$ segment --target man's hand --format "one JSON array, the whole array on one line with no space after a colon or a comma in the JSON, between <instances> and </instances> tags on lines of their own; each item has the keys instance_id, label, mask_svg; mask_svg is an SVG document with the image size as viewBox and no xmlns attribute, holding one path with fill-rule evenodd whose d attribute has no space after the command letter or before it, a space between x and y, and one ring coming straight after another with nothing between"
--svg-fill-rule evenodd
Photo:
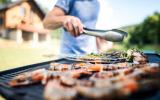
<instances>
[{"instance_id":1,"label":"man's hand","mask_svg":"<svg viewBox=\"0 0 160 100\"><path fill-rule=\"evenodd\" d=\"M66 16L63 22L63 27L75 37L79 36L81 32L82 34L83 32L83 25L80 20L79 18L72 16Z\"/></svg>"}]
</instances>

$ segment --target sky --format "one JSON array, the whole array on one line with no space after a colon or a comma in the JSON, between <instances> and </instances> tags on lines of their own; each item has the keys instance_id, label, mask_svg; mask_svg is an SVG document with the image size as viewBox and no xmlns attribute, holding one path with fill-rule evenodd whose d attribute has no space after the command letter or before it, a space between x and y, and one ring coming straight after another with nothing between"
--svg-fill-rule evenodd
<instances>
[{"instance_id":1,"label":"sky","mask_svg":"<svg viewBox=\"0 0 160 100\"><path fill-rule=\"evenodd\" d=\"M101 1L105 1L105 9L102 10L106 11L101 15L104 16L105 16L105 22L104 20L102 21L108 24L105 24L107 28L116 28L128 25L136 24L141 22L149 15L153 14L154 11L160 12L160 0L103 0ZM50 10L54 7L54 5L57 0L35 0L39 3Z\"/></svg>"}]
</instances>

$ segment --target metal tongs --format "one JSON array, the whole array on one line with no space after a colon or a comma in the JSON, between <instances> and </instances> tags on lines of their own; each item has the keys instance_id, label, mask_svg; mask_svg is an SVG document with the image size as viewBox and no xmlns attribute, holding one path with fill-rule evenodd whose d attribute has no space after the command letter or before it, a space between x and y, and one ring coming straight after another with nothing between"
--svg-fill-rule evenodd
<instances>
[{"instance_id":1,"label":"metal tongs","mask_svg":"<svg viewBox=\"0 0 160 100\"><path fill-rule=\"evenodd\" d=\"M120 42L123 41L124 37L127 37L128 33L124 31L118 29L104 30L100 30L94 29L84 28L84 30L83 34L90 35L90 36L94 36L102 38L108 41L116 42Z\"/></svg>"}]
</instances>

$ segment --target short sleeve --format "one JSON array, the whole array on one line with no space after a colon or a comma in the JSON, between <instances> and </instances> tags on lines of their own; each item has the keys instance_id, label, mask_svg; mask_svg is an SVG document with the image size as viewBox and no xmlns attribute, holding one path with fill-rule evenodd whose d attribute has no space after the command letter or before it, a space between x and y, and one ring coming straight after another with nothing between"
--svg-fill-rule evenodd
<instances>
[{"instance_id":1,"label":"short sleeve","mask_svg":"<svg viewBox=\"0 0 160 100\"><path fill-rule=\"evenodd\" d=\"M55 6L61 8L63 10L65 10L63 11L67 14L69 12L70 6L70 1L72 0L57 0L57 4L56 2Z\"/></svg>"}]
</instances>

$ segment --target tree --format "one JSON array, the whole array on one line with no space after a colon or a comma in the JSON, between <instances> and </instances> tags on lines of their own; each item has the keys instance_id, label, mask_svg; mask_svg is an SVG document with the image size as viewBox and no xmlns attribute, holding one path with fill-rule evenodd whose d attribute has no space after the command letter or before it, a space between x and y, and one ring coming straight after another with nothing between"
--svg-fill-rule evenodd
<instances>
[{"instance_id":1,"label":"tree","mask_svg":"<svg viewBox=\"0 0 160 100\"><path fill-rule=\"evenodd\" d=\"M129 40L130 43L133 44L137 44L141 45L148 44L153 44L157 45L160 44L160 14L159 12L155 12L153 15L149 16L146 18L145 19L143 22L138 25L136 25L134 29L131 32L130 30L131 36L131 38Z\"/></svg>"}]
</instances>

